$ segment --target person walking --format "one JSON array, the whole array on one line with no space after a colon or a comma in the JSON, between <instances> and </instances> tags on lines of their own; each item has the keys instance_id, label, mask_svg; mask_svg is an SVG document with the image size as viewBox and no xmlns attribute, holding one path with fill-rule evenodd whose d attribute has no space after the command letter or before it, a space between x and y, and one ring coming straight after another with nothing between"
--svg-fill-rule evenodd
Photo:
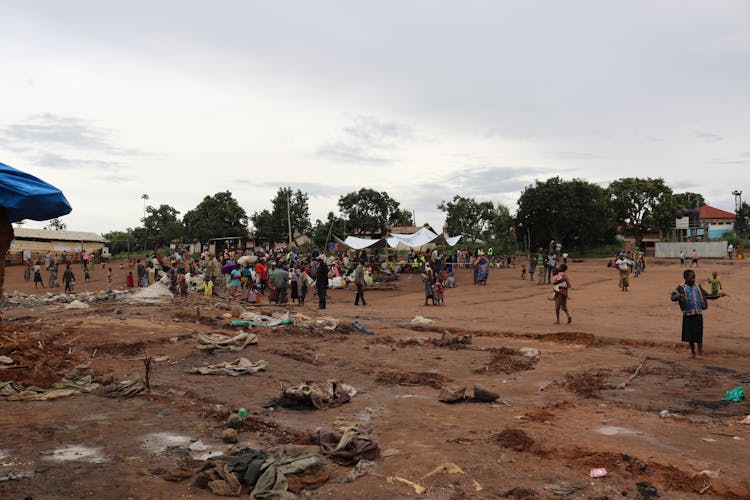
<instances>
[{"instance_id":1,"label":"person walking","mask_svg":"<svg viewBox=\"0 0 750 500\"><path fill-rule=\"evenodd\" d=\"M540 285L544 283L545 275L545 257L544 252L542 247L540 247L538 252L536 256L536 268L535 273L537 277L536 285Z\"/></svg>"},{"instance_id":2,"label":"person walking","mask_svg":"<svg viewBox=\"0 0 750 500\"><path fill-rule=\"evenodd\" d=\"M567 315L567 323L572 323L572 318L567 307L568 291L572 286L566 273L567 269L567 265L563 264L557 269L553 269L552 274L552 282L554 294L553 301L554 299L556 318L556 323L560 324L560 309Z\"/></svg>"},{"instance_id":3,"label":"person walking","mask_svg":"<svg viewBox=\"0 0 750 500\"><path fill-rule=\"evenodd\" d=\"M698 254L696 250L697 249L693 249L692 255L692 259L690 267L694 267L692 266L698 267Z\"/></svg>"},{"instance_id":4,"label":"person walking","mask_svg":"<svg viewBox=\"0 0 750 500\"><path fill-rule=\"evenodd\" d=\"M354 274L354 282L356 286L356 293L354 305L357 306L361 298L363 307L367 305L365 300L364 293L364 287L365 283L364 276L364 259L361 259L355 269Z\"/></svg>"},{"instance_id":5,"label":"person walking","mask_svg":"<svg viewBox=\"0 0 750 500\"><path fill-rule=\"evenodd\" d=\"M317 258L319 260L315 274L316 286L319 304L317 309L321 310L326 309L327 302L326 301L327 297L326 297L328 285L328 266L325 261L325 254L320 254Z\"/></svg>"},{"instance_id":6,"label":"person walking","mask_svg":"<svg viewBox=\"0 0 750 500\"><path fill-rule=\"evenodd\" d=\"M72 293L74 288L75 277L70 265L67 265L62 277L64 285L64 293Z\"/></svg>"},{"instance_id":7,"label":"person walking","mask_svg":"<svg viewBox=\"0 0 750 500\"><path fill-rule=\"evenodd\" d=\"M41 266L39 261L37 261L33 268L34 276L34 280L35 288L37 288L40 284L42 288L46 288L45 287L42 276L41 275Z\"/></svg>"}]
</instances>

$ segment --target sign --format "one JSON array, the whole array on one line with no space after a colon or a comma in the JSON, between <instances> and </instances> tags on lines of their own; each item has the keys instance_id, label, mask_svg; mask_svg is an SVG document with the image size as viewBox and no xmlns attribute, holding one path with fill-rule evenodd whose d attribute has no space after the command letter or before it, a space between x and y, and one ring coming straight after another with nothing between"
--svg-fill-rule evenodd
<instances>
[{"instance_id":1,"label":"sign","mask_svg":"<svg viewBox=\"0 0 750 500\"><path fill-rule=\"evenodd\" d=\"M689 229L689 217L681 217L683 218L679 218L675 219L675 228L678 229Z\"/></svg>"}]
</instances>

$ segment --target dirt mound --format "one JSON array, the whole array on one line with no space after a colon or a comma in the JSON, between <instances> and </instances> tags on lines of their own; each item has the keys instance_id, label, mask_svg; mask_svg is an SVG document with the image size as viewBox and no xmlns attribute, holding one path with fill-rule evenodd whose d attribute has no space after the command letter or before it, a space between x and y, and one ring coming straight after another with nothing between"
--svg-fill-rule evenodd
<instances>
[{"instance_id":1,"label":"dirt mound","mask_svg":"<svg viewBox=\"0 0 750 500\"><path fill-rule=\"evenodd\" d=\"M537 340L562 343L584 345L590 346L600 344L600 342L593 334L581 332L558 332L556 333L535 335L532 337Z\"/></svg>"},{"instance_id":2,"label":"dirt mound","mask_svg":"<svg viewBox=\"0 0 750 500\"><path fill-rule=\"evenodd\" d=\"M520 488L516 487L503 493L502 497L506 498L510 498L518 500L535 500L541 497L533 490L524 488Z\"/></svg>"},{"instance_id":3,"label":"dirt mound","mask_svg":"<svg viewBox=\"0 0 750 500\"><path fill-rule=\"evenodd\" d=\"M426 372L412 372L390 371L381 371L377 373L376 382L393 385L422 386L427 386L439 389L443 387L450 380L443 376L438 374Z\"/></svg>"},{"instance_id":4,"label":"dirt mound","mask_svg":"<svg viewBox=\"0 0 750 500\"><path fill-rule=\"evenodd\" d=\"M492 351L492 356L489 362L485 365L475 370L475 373L488 374L494 374L503 373L507 374L534 369L537 359L524 356L518 350L506 348L500 348Z\"/></svg>"},{"instance_id":5,"label":"dirt mound","mask_svg":"<svg viewBox=\"0 0 750 500\"><path fill-rule=\"evenodd\" d=\"M534 440L523 431L519 429L512 428L508 428L494 436L495 441L499 443L502 446L520 452L524 452L529 451L534 444Z\"/></svg>"},{"instance_id":6,"label":"dirt mound","mask_svg":"<svg viewBox=\"0 0 750 500\"><path fill-rule=\"evenodd\" d=\"M588 398L598 397L596 393L607 386L607 378L610 371L601 370L592 370L578 373L568 374L562 384L564 388L580 396Z\"/></svg>"}]
</instances>

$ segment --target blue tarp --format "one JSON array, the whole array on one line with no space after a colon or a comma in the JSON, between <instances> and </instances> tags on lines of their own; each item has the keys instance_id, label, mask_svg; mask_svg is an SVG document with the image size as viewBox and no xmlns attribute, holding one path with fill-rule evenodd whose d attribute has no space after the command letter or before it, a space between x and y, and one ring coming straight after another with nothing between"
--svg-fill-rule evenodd
<instances>
[{"instance_id":1,"label":"blue tarp","mask_svg":"<svg viewBox=\"0 0 750 500\"><path fill-rule=\"evenodd\" d=\"M0 162L0 206L6 208L10 223L26 219L41 221L56 218L70 213L72 209L69 203L61 191L57 188L31 175L4 164Z\"/></svg>"}]
</instances>

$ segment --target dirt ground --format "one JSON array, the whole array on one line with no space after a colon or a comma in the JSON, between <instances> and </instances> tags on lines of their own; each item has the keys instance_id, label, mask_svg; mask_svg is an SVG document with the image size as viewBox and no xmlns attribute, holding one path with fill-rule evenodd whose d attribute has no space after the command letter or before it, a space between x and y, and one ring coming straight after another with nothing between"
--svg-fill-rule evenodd
<instances>
[{"instance_id":1,"label":"dirt ground","mask_svg":"<svg viewBox=\"0 0 750 500\"><path fill-rule=\"evenodd\" d=\"M5 309L0 327L0 353L16 363L0 367L0 380L50 387L75 365L90 364L96 380L144 375L143 357L159 357L150 374L151 391L125 400L86 393L47 401L0 401L0 498L19 498L217 498L191 480L167 481L162 472L178 464L187 445L198 439L218 453L232 446L317 452L309 437L317 429L354 425L368 433L381 447L376 470L348 483L343 478L352 468L329 463L324 469L325 481L299 492L309 498L616 498L750 498L750 482L745 469L750 460L750 426L738 423L750 410L750 401L721 402L725 392L741 384L750 389L750 348L747 342L750 266L744 262L703 259L697 272L701 281L717 270L727 296L711 303L705 314L705 357L691 360L680 338L681 315L668 293L682 280L678 261L653 261L625 294L617 289L617 273L598 258L570 264L572 324L555 324L551 288L520 280L520 268L492 270L487 286L472 286L469 270L457 271L457 288L448 290L444 306L425 306L421 283L414 275L402 274L399 290L366 290L367 307L354 307L354 290L332 290L326 315L347 325L358 320L375 333L369 336L352 329L252 328L259 341L239 352L199 351L191 340L196 333L234 334L249 327L231 327L227 312L236 317L243 310L271 314L289 310L316 317L314 296L302 307L244 306L195 294L161 304L108 301L94 303L89 310L69 310L57 305ZM350 402L334 408L301 411L265 405L291 384L337 379L359 390ZM188 369L241 357L268 362L266 371L238 377L189 374ZM498 402L445 404L437 399L443 385L465 385L470 396L476 383L501 394ZM228 413L242 407L249 411L236 445L223 445L220 439ZM5 292L48 293L23 280L22 267L8 268ZM87 284L79 276L77 292L107 289L106 274L99 266ZM114 265L114 288L124 289L126 270ZM463 342L447 345L440 341L446 331ZM432 319L432 325L411 325L415 315ZM605 477L590 478L590 468L607 468ZM425 488L422 494L395 476ZM524 355L523 347L539 350L536 357ZM446 462L452 465L427 475Z\"/></svg>"}]
</instances>

